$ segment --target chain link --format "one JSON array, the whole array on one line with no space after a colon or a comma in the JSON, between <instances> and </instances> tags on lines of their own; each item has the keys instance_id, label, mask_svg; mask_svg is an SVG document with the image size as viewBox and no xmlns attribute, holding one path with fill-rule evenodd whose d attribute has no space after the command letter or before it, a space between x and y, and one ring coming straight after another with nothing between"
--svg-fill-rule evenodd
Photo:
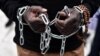
<instances>
[{"instance_id":1,"label":"chain link","mask_svg":"<svg viewBox=\"0 0 100 56\"><path fill-rule=\"evenodd\" d=\"M66 38L63 38L62 41L60 53L60 56L64 56L65 46Z\"/></svg>"},{"instance_id":2,"label":"chain link","mask_svg":"<svg viewBox=\"0 0 100 56\"><path fill-rule=\"evenodd\" d=\"M55 17L56 18L52 20L49 24L50 26L54 24L57 20L58 18L59 20L60 16L58 12ZM63 10L61 11L63 11L67 14L66 15L70 16L70 12L68 6L65 5Z\"/></svg>"},{"instance_id":3,"label":"chain link","mask_svg":"<svg viewBox=\"0 0 100 56\"><path fill-rule=\"evenodd\" d=\"M50 26L53 25L56 21L56 20L60 18L60 15L57 13L54 20L53 19L50 23L46 24L46 21L45 22L44 20L46 20L48 20L48 18L44 18L42 16L43 22L44 21L44 22L47 26L46 29L46 31L45 32L41 34L41 40L40 45L41 53L44 54L47 52L50 47L49 46L49 42L50 44L51 37L58 39L61 39L62 41L60 52L60 56L64 56L65 46L66 39L71 36L77 33L81 28L81 23L78 29L74 32L66 36L67 35L58 35L51 33L51 31ZM66 6L63 7L65 8L61 11L63 11L69 16L70 16L70 12L68 7ZM49 28L49 29L48 30L48 28ZM49 36L49 37L48 38L48 36Z\"/></svg>"},{"instance_id":4,"label":"chain link","mask_svg":"<svg viewBox=\"0 0 100 56\"><path fill-rule=\"evenodd\" d=\"M24 6L26 7L19 8L17 12L19 12L17 14L17 18L19 22L19 25L20 37L19 39L20 45L24 45L24 40L23 33L24 25L22 21L22 17L26 10L27 10L28 6Z\"/></svg>"},{"instance_id":5,"label":"chain link","mask_svg":"<svg viewBox=\"0 0 100 56\"><path fill-rule=\"evenodd\" d=\"M51 32L51 28L49 27L52 25L56 22L56 20L60 18L60 17L58 13L56 15L55 19L50 22L46 14L42 13L39 16L43 21L45 23L46 26L45 31L44 33L41 33L41 39L40 39L40 49L41 49L41 52L44 56L49 49L50 47L50 41L51 41L51 37L56 38L56 39L61 39L62 40L61 49L60 49L60 56L64 56L64 51L65 51L65 43L67 38L75 34L80 30L81 26L79 26L79 29L78 29L76 31L66 36L66 35L56 35L56 34L54 34ZM19 23L20 38L19 41L20 41L20 45L24 45L23 29L24 29L24 25L22 21L22 16L26 10L29 7L25 6L25 7L19 8L17 16ZM66 5L63 10L67 15L70 16L70 13L68 7ZM24 11L23 10L24 10ZM23 11L23 12L22 11Z\"/></svg>"},{"instance_id":6,"label":"chain link","mask_svg":"<svg viewBox=\"0 0 100 56\"><path fill-rule=\"evenodd\" d=\"M41 33L41 35L40 46L41 52L43 55L49 50L50 46L49 46L51 38L50 35L51 30L49 26L48 27L49 21L47 15L43 14L40 14L40 18L42 19L46 26L46 29L44 33Z\"/></svg>"}]
</instances>

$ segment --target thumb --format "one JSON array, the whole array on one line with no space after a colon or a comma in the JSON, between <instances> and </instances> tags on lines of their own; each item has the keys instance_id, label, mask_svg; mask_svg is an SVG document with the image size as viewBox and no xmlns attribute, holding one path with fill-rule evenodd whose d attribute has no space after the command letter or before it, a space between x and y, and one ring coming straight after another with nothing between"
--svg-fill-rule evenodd
<instances>
[{"instance_id":1,"label":"thumb","mask_svg":"<svg viewBox=\"0 0 100 56\"><path fill-rule=\"evenodd\" d=\"M47 9L43 8L42 8L41 12L47 12Z\"/></svg>"}]
</instances>

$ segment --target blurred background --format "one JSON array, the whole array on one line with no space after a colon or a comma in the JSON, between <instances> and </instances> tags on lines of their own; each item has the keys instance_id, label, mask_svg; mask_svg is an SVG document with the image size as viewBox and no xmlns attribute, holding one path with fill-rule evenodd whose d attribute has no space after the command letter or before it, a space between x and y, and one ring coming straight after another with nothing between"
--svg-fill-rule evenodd
<instances>
[{"instance_id":1,"label":"blurred background","mask_svg":"<svg viewBox=\"0 0 100 56\"><path fill-rule=\"evenodd\" d=\"M14 29L15 31L14 27L15 29L15 23L14 22L10 25L12 26L7 27L5 26L8 21L8 19L2 11L0 9L0 56L17 56L17 52L15 43L13 42L13 38L15 34ZM100 39L100 7L96 13L95 13L93 17L91 17L90 21L89 19L90 23L89 25L88 23L89 28L88 29L88 33L85 45L84 52L84 56L100 56L99 54L100 50L100 43L99 45ZM84 26L83 27L84 29Z\"/></svg>"},{"instance_id":2,"label":"blurred background","mask_svg":"<svg viewBox=\"0 0 100 56\"><path fill-rule=\"evenodd\" d=\"M14 22L8 27L5 26L8 21L8 19L2 11L0 9L0 56L17 56L17 52L15 43L13 42L13 38L15 34L14 29L15 31L14 27L15 29L15 23Z\"/></svg>"}]
</instances>

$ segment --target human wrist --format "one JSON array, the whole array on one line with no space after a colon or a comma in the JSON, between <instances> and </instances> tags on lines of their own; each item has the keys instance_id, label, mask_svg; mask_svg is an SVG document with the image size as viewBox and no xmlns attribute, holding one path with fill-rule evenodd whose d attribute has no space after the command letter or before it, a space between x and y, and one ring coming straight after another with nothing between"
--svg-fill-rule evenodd
<instances>
[{"instance_id":1,"label":"human wrist","mask_svg":"<svg viewBox=\"0 0 100 56\"><path fill-rule=\"evenodd\" d=\"M87 23L88 25L90 17L90 12L88 8L84 5L80 5L78 6L74 6L74 7L79 9L82 17L81 23L83 24L81 25L85 25L85 32L83 33L87 33L88 29Z\"/></svg>"}]
</instances>

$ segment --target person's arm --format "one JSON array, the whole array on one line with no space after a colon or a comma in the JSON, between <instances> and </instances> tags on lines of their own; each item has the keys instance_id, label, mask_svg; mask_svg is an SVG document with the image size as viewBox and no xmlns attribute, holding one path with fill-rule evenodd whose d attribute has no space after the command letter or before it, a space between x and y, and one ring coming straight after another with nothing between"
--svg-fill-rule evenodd
<instances>
[{"instance_id":1,"label":"person's arm","mask_svg":"<svg viewBox=\"0 0 100 56\"><path fill-rule=\"evenodd\" d=\"M69 17L68 15L65 15L67 14L63 11L59 11L61 12L59 13L61 17L56 21L55 25L61 34L66 35L67 35L71 34L75 32L78 33L76 32L78 28L81 29L79 28L80 26L85 25L85 29L86 27L85 32L86 34L88 30L88 26L87 25L89 21L89 18L93 16L92 15L96 12L99 7L100 3L100 0L83 0L83 2L81 4L73 6L73 8L69 8L69 10L68 10L70 13ZM80 23L84 23L81 25L80 24ZM81 22L80 20L81 18ZM65 20L62 20L63 19Z\"/></svg>"},{"instance_id":2,"label":"person's arm","mask_svg":"<svg viewBox=\"0 0 100 56\"><path fill-rule=\"evenodd\" d=\"M13 21L18 22L17 15L17 14L21 13L17 10L23 9L22 8L27 6L29 8L26 9L24 14L22 16L24 17L22 19L29 25L32 30L34 30L34 32L38 32L38 33L46 31L45 30L45 25L42 19L40 19L39 14L43 12L42 8L43 9L45 8L42 7L37 5L37 6L32 5L34 4L30 5L26 2L23 0L5 0L7 1L3 2L1 8L5 14L6 14L9 19ZM34 0L34 2L35 2L35 1ZM23 11L22 10L22 12L23 12ZM19 16L18 15L18 17L19 17ZM33 26L34 26L34 27L33 28Z\"/></svg>"}]
</instances>

